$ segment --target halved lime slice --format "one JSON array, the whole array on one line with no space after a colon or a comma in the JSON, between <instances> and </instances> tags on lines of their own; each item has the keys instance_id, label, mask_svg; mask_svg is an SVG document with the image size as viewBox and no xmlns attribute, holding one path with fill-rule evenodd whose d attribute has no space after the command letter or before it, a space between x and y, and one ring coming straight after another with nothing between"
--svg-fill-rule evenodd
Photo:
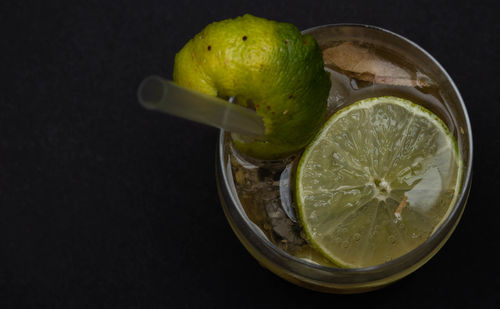
<instances>
[{"instance_id":1,"label":"halved lime slice","mask_svg":"<svg viewBox=\"0 0 500 309\"><path fill-rule=\"evenodd\" d=\"M458 152L457 143L444 123L434 114L421 106L404 99L393 97L377 97L359 101L339 111L332 116L301 157L297 172L296 194L299 216L305 232L311 243L331 261L342 267L364 267L380 264L396 258L410 251L426 240L435 231L450 212L458 195L461 182L462 164Z\"/></svg>"}]
</instances>

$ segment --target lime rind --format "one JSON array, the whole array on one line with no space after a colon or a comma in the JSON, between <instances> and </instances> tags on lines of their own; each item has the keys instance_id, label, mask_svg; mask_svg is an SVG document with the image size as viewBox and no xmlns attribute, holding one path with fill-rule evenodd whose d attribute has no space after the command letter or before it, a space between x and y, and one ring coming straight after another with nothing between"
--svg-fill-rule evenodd
<instances>
[{"instance_id":1,"label":"lime rind","mask_svg":"<svg viewBox=\"0 0 500 309\"><path fill-rule=\"evenodd\" d=\"M176 55L173 76L175 82L183 86L214 96L219 96L224 98L235 97L238 104L255 110L263 119L266 129L264 139L253 139L232 134L235 145L240 152L259 159L274 159L281 158L296 152L306 146L321 127L325 119L327 103L331 82L329 73L325 71L321 51L315 39L310 35L303 35L293 24L272 21L247 14L238 18L211 23L185 45Z\"/></svg>"},{"instance_id":2,"label":"lime rind","mask_svg":"<svg viewBox=\"0 0 500 309\"><path fill-rule=\"evenodd\" d=\"M460 188L462 183L462 162L457 143L450 131L443 121L429 110L422 106L401 98L387 96L381 97L371 98L359 101L345 108L338 111L327 121L323 127L303 153L297 168L296 187L296 197L298 214L302 224L304 232L311 245L314 247L332 262L341 267L351 268L369 266L351 262L340 259L336 254L331 252L320 242L316 240L317 227L309 225L304 209L305 197L307 193L302 185L301 180L304 174L310 172L304 167L307 163L314 152L318 151L316 145L325 141L329 132L329 128L333 126L345 116L354 111L364 109L369 109L378 104L393 104L402 107L415 117L420 116L429 121L431 125L441 131L440 136L444 137L447 144L447 148L451 149L456 159L457 168L456 181L453 189L454 195L449 205L454 205L459 195ZM440 221L435 226L430 235L435 232L452 211L453 207L448 206L446 213L442 216ZM393 233L400 233L396 229ZM383 202L390 202L388 200ZM409 251L413 248L409 248ZM418 214L413 215L418 216Z\"/></svg>"}]
</instances>

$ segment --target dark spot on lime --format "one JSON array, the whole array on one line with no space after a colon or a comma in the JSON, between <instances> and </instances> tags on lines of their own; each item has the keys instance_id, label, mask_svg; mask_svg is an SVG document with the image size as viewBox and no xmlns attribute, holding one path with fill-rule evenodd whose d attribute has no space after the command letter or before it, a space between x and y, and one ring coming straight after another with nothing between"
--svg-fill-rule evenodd
<instances>
[{"instance_id":1,"label":"dark spot on lime","mask_svg":"<svg viewBox=\"0 0 500 309\"><path fill-rule=\"evenodd\" d=\"M247 36L243 36L242 40L245 41L247 40Z\"/></svg>"},{"instance_id":2,"label":"dark spot on lime","mask_svg":"<svg viewBox=\"0 0 500 309\"><path fill-rule=\"evenodd\" d=\"M211 49L211 46L209 44L207 48L210 52Z\"/></svg>"},{"instance_id":3,"label":"dark spot on lime","mask_svg":"<svg viewBox=\"0 0 500 309\"><path fill-rule=\"evenodd\" d=\"M256 106L253 101L252 99L249 99L245 102L247 102L247 108L254 110L256 110Z\"/></svg>"},{"instance_id":4,"label":"dark spot on lime","mask_svg":"<svg viewBox=\"0 0 500 309\"><path fill-rule=\"evenodd\" d=\"M295 97L292 95L291 95L287 98L292 99Z\"/></svg>"}]
</instances>

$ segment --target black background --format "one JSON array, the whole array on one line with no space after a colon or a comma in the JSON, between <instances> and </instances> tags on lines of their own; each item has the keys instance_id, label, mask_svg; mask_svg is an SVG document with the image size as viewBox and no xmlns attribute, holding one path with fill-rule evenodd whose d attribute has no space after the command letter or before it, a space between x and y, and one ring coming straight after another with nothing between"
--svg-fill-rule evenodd
<instances>
[{"instance_id":1,"label":"black background","mask_svg":"<svg viewBox=\"0 0 500 309\"><path fill-rule=\"evenodd\" d=\"M495 307L499 305L499 205L498 201L499 109L499 11L494 1L418 1L175 1L73 1L1 2L0 72L2 76L0 96L0 308L159 308L250 307L329 307L346 308L362 303L368 306L415 308L443 306ZM275 276L260 266L246 251L231 231L220 206L215 183L215 146L218 130L142 109L136 101L137 86L144 77L155 73L171 79L174 55L191 37L212 21L235 17L245 13L292 23L302 29L324 24L350 22L377 25L407 37L431 53L447 70L460 90L470 114L474 137L474 175L470 199L462 220L448 242L435 257L415 273L385 289L361 295L328 295L299 288Z\"/></svg>"}]
</instances>

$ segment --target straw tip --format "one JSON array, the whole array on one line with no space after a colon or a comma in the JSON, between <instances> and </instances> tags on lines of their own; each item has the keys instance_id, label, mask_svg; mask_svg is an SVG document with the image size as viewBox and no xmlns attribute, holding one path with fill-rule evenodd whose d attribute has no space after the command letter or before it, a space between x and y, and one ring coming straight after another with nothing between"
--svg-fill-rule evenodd
<instances>
[{"instance_id":1,"label":"straw tip","mask_svg":"<svg viewBox=\"0 0 500 309\"><path fill-rule=\"evenodd\" d=\"M147 108L153 108L157 106L162 100L165 94L166 90L162 78L157 76L150 76L142 81L138 89L138 99L141 104L142 105Z\"/></svg>"}]
</instances>

